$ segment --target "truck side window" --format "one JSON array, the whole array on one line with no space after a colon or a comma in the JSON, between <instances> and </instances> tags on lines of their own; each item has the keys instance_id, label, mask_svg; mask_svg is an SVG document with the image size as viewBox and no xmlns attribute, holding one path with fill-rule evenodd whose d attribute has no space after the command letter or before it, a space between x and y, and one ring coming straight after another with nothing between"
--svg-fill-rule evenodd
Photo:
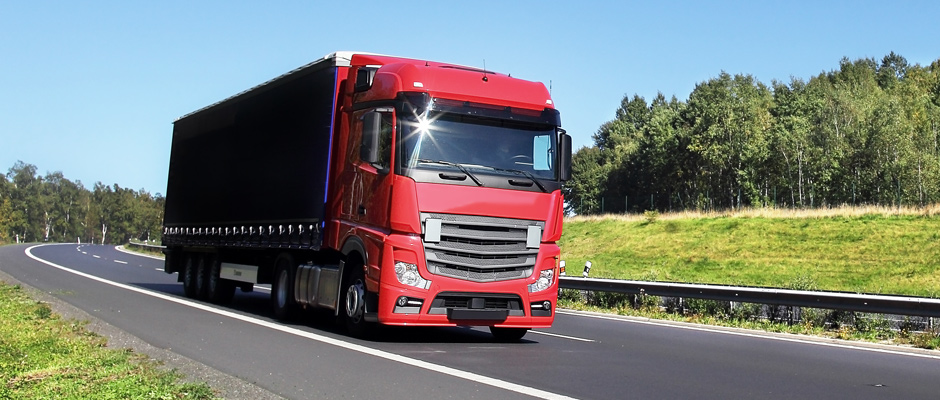
<instances>
[{"instance_id":1,"label":"truck side window","mask_svg":"<svg viewBox=\"0 0 940 400\"><path fill-rule=\"evenodd\" d=\"M393 115L391 111L380 109L365 113L360 117L362 133L360 145L360 156L362 161L371 163L374 167L383 172L387 172L391 164L391 153L393 129Z\"/></svg>"},{"instance_id":2,"label":"truck side window","mask_svg":"<svg viewBox=\"0 0 940 400\"><path fill-rule=\"evenodd\" d=\"M390 112L381 112L381 122L379 134L379 139L378 160L376 164L377 168L387 171L390 167L391 163L392 141L393 129L393 114Z\"/></svg>"}]
</instances>

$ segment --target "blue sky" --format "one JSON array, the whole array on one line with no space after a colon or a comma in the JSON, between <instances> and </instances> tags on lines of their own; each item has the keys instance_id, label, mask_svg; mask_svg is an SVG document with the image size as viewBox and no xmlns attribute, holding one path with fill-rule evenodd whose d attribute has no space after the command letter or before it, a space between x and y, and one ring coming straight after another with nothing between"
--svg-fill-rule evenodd
<instances>
[{"instance_id":1,"label":"blue sky","mask_svg":"<svg viewBox=\"0 0 940 400\"><path fill-rule=\"evenodd\" d=\"M893 51L924 67L940 57L936 16L940 14L940 1L691 1L687 2L581 1L336 1L92 1L88 2L0 0L0 173L5 173L18 159L37 166L40 174L57 170L90 189L96 181L165 194L172 124L175 118L239 92L337 50L364 51L483 67L551 85L553 98L576 148L592 144L591 136L601 124L613 118L622 96L638 94L650 100L659 92L685 100L696 84L725 72L751 74L763 83L809 77L837 68L840 58L880 58Z\"/></svg>"}]
</instances>

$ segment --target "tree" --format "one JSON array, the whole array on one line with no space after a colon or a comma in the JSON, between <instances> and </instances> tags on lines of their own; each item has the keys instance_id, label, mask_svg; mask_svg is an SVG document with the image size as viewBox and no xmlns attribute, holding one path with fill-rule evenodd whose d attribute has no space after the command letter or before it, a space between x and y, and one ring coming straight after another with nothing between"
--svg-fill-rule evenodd
<instances>
[{"instance_id":1,"label":"tree","mask_svg":"<svg viewBox=\"0 0 940 400\"><path fill-rule=\"evenodd\" d=\"M564 188L564 192L566 203L566 213L583 215L600 213L600 198L605 188L604 183L608 174L607 168L604 164L601 150L597 147L583 147L575 152L572 158L572 179L567 182Z\"/></svg>"},{"instance_id":2,"label":"tree","mask_svg":"<svg viewBox=\"0 0 940 400\"><path fill-rule=\"evenodd\" d=\"M594 137L594 147L580 155L570 196L579 200L568 205L586 204L580 212L619 211L626 197L631 198L629 210L704 207L732 208L773 204L806 207L846 204L926 204L940 200L940 59L925 67L911 64L894 52L877 61L873 57L854 60L843 58L836 69L805 80L793 79L788 83L775 82L769 88L749 75L722 74L696 86L686 102L667 100L661 94L649 104L639 95L625 96L616 110L616 118L601 125Z\"/></svg>"},{"instance_id":3,"label":"tree","mask_svg":"<svg viewBox=\"0 0 940 400\"><path fill-rule=\"evenodd\" d=\"M719 202L720 206L733 208L740 207L746 203L758 204L762 202L760 189L766 186L767 180L763 170L764 162L769 155L767 144L767 134L771 125L770 109L772 104L772 96L768 88L749 75L737 75L733 77L723 72L718 78L712 79L696 86L691 95L683 117L691 128L690 150L702 157L705 170L703 176L718 193L723 193L726 197Z\"/></svg>"},{"instance_id":4,"label":"tree","mask_svg":"<svg viewBox=\"0 0 940 400\"><path fill-rule=\"evenodd\" d=\"M903 57L893 52L885 56L877 72L877 81L879 85L883 90L887 90L891 88L900 81L904 79L907 73L909 66L907 60Z\"/></svg>"},{"instance_id":5,"label":"tree","mask_svg":"<svg viewBox=\"0 0 940 400\"><path fill-rule=\"evenodd\" d=\"M0 175L0 243L6 243L10 241L10 235L13 229L13 211L11 198L13 187L12 183L9 182L4 175Z\"/></svg>"},{"instance_id":6,"label":"tree","mask_svg":"<svg viewBox=\"0 0 940 400\"><path fill-rule=\"evenodd\" d=\"M0 242L15 241L21 242L42 240L57 241L83 240L87 242L122 244L131 238L144 239L159 239L163 213L164 199L160 194L153 196L142 188L138 191L120 187L116 184L110 186L97 182L92 193L79 182L71 182L59 171L48 173L43 177L38 175L36 166L19 161L9 170L8 175L0 175Z\"/></svg>"},{"instance_id":7,"label":"tree","mask_svg":"<svg viewBox=\"0 0 940 400\"><path fill-rule=\"evenodd\" d=\"M44 205L40 196L41 180L36 174L36 166L19 161L8 171L8 176L13 184L14 188L12 192L11 201L13 210L12 217L12 223L13 235L18 242L24 242L38 240L42 237L43 225Z\"/></svg>"}]
</instances>

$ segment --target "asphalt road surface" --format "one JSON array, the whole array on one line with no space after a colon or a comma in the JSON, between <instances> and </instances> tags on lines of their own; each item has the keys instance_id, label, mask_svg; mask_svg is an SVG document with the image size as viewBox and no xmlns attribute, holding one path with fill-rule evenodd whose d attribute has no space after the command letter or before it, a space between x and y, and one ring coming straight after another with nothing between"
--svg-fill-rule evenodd
<instances>
[{"instance_id":1,"label":"asphalt road surface","mask_svg":"<svg viewBox=\"0 0 940 400\"><path fill-rule=\"evenodd\" d=\"M549 398L618 399L822 399L940 399L940 352L910 351L904 349L701 326L572 313L561 310L552 329L531 331L520 343L496 343L485 329L455 328L385 328L375 341L352 339L334 328L328 313L308 313L295 323L278 323L268 316L268 291L262 288L250 293L238 293L227 308L186 299L175 275L164 274L162 260L120 252L112 246L58 244L33 247L22 245L0 247L0 270L24 283L56 297L156 347L178 354L287 398L480 399Z\"/></svg>"}]
</instances>

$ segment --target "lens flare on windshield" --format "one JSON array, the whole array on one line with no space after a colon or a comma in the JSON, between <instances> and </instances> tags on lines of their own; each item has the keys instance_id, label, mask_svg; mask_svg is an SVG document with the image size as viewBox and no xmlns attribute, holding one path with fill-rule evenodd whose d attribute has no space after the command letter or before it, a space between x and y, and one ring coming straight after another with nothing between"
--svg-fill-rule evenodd
<instances>
[{"instance_id":1,"label":"lens flare on windshield","mask_svg":"<svg viewBox=\"0 0 940 400\"><path fill-rule=\"evenodd\" d=\"M416 130L418 134L424 136L430 133L431 122L426 115L417 115L417 123Z\"/></svg>"}]
</instances>

